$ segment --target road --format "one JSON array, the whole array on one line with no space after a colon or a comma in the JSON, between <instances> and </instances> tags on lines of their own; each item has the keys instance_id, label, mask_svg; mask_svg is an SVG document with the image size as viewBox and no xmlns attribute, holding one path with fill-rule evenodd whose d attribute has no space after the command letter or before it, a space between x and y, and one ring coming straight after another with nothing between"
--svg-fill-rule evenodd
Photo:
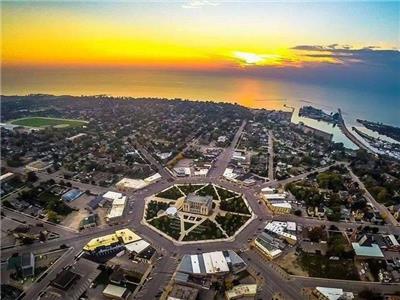
<instances>
[{"instance_id":1,"label":"road","mask_svg":"<svg viewBox=\"0 0 400 300\"><path fill-rule=\"evenodd\" d=\"M273 139L273 135L272 130L269 130L268 133L268 172L268 176L270 180L274 180L274 170L273 166L274 156Z\"/></svg>"},{"instance_id":2,"label":"road","mask_svg":"<svg viewBox=\"0 0 400 300\"><path fill-rule=\"evenodd\" d=\"M372 196L363 183L352 171L348 166L347 168L353 180L354 181L358 183L359 187L365 191L365 195L368 201L372 203L376 209L377 208L380 211L381 215L387 216L385 221L390 223L391 225L395 226L399 226L399 224L397 221L389 211L386 206L383 205L376 201L374 197Z\"/></svg>"},{"instance_id":3,"label":"road","mask_svg":"<svg viewBox=\"0 0 400 300\"><path fill-rule=\"evenodd\" d=\"M362 149L366 150L367 152L375 154L374 153L374 152L357 138L354 134L349 131L346 126L344 120L342 116L341 109L338 109L339 117L338 127L340 128L343 134L357 146Z\"/></svg>"},{"instance_id":4,"label":"road","mask_svg":"<svg viewBox=\"0 0 400 300\"><path fill-rule=\"evenodd\" d=\"M49 241L43 244L35 243L31 245L14 247L1 252L2 261L16 252L28 251L37 252L44 252L58 247L62 244L68 245L72 249L53 265L46 276L38 283L28 290L24 299L36 299L41 290L52 280L61 269L71 263L74 257L90 239L112 233L116 230L123 228L131 228L152 244L163 257L157 261L146 283L136 296L137 299L154 299L170 279L178 263L178 258L185 254L191 254L204 252L230 249L242 252L242 256L249 265L249 270L253 272L261 282L261 287L257 296L260 299L270 299L275 292L282 292L287 299L298 299L301 292L301 288L305 286L325 286L346 287L346 281L311 278L295 277L284 274L273 262L266 262L264 258L256 252L248 249L248 240L256 237L263 228L267 220L293 221L304 226L326 225L327 226L334 225L343 230L349 228L356 228L363 224L333 222L289 215L282 215L274 216L259 199L258 192L262 187L284 185L304 178L310 174L327 170L330 166L323 167L294 177L279 181L275 180L251 187L244 187L226 180L221 177L230 160L236 144L246 123L245 120L236 133L231 145L219 156L214 168L209 177L201 178L189 178L175 179L171 183L171 174L143 148L138 148L142 153L158 170L162 176L161 180L143 189L127 193L129 209L120 224L115 226L105 226L88 229L78 233L64 227L54 224L44 224L49 230L59 234L62 238ZM244 195L252 211L257 216L231 241L224 241L208 243L177 245L141 223L146 198L176 183L208 183L211 182ZM6 217L15 218L33 224L37 222L45 222L11 210L4 210ZM378 226L382 231L396 234L400 234L400 228L393 223L386 226ZM102 192L110 189L86 185L74 181L70 181L74 186ZM378 284L371 285L379 291L392 291L394 286ZM355 283L355 290L362 289L372 283ZM46 173L37 173L41 180L49 179L53 176ZM375 205L377 204L371 195L371 202ZM375 206L382 209L381 205ZM355 180L359 181L356 176Z\"/></svg>"},{"instance_id":5,"label":"road","mask_svg":"<svg viewBox=\"0 0 400 300\"><path fill-rule=\"evenodd\" d=\"M208 177L213 178L218 178L216 177L222 176L230 161L233 153L235 149L237 143L240 137L247 122L248 121L244 120L239 128L235 134L235 135L229 147L225 148L221 154L218 157L212 168L208 173Z\"/></svg>"}]
</instances>

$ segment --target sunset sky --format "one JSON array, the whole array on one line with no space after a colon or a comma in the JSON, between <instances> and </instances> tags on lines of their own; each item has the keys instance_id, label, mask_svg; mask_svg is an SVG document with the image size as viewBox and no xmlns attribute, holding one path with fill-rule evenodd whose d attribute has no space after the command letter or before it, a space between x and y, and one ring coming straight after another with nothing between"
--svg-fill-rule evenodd
<instances>
[{"instance_id":1,"label":"sunset sky","mask_svg":"<svg viewBox=\"0 0 400 300\"><path fill-rule=\"evenodd\" d=\"M371 74L393 80L399 73L399 35L399 2L346 2L328 3L323 1L276 3L265 1L229 1L173 1L90 1L80 2L76 1L62 2L23 1L2 2L2 61L4 70L18 70L29 68L142 68L216 72L245 73L257 76L294 77L309 76L319 78L321 73L329 75L327 81L336 76L341 77L344 70L350 79Z\"/></svg>"}]
</instances>

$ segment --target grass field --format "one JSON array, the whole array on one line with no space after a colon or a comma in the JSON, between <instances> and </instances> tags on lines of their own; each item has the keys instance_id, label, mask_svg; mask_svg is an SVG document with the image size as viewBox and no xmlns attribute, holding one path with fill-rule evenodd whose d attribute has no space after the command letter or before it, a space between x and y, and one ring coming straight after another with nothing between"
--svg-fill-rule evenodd
<instances>
[{"instance_id":1,"label":"grass field","mask_svg":"<svg viewBox=\"0 0 400 300\"><path fill-rule=\"evenodd\" d=\"M79 120L67 119L50 118L42 117L26 117L28 118L23 118L11 121L10 123L14 125L18 125L28 127L32 127L37 128L50 126L55 127L76 127L81 126L87 123L87 122Z\"/></svg>"}]
</instances>

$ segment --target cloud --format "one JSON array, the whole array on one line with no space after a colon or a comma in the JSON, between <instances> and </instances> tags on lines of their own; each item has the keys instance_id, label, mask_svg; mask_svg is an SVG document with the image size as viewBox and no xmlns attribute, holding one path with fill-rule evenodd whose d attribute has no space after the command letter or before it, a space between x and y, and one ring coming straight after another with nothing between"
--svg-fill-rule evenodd
<instances>
[{"instance_id":1,"label":"cloud","mask_svg":"<svg viewBox=\"0 0 400 300\"><path fill-rule=\"evenodd\" d=\"M194 0L186 2L182 6L182 8L188 9L192 9L199 8L206 6L215 6L219 5L219 3L215 1L201 0Z\"/></svg>"},{"instance_id":2,"label":"cloud","mask_svg":"<svg viewBox=\"0 0 400 300\"><path fill-rule=\"evenodd\" d=\"M308 57L321 58L332 58L339 64L363 64L371 66L380 66L399 70L400 66L400 54L399 50L389 49L381 49L377 46L368 46L356 49L348 45L341 46L336 44L326 46L318 45L299 45L292 48L291 49L299 51L301 55Z\"/></svg>"},{"instance_id":3,"label":"cloud","mask_svg":"<svg viewBox=\"0 0 400 300\"><path fill-rule=\"evenodd\" d=\"M374 46L368 46L356 49L348 45L331 44L326 46L320 45L299 45L291 48L295 53L294 57L283 55L272 60L277 64L266 63L264 54L259 54L253 59L263 59L258 62L250 64L248 59L243 59L246 63L244 68L233 70L226 70L226 72L234 74L244 74L261 78L270 79L288 80L298 82L303 82L309 84L334 86L336 87L361 90L400 96L400 51L396 49L384 49ZM251 60L254 56L248 56Z\"/></svg>"}]
</instances>

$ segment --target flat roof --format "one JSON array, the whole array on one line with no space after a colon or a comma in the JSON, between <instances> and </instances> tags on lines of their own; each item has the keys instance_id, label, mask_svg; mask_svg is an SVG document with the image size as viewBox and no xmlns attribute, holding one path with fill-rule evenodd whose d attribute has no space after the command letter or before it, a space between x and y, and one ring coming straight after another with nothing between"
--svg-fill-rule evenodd
<instances>
[{"instance_id":1,"label":"flat roof","mask_svg":"<svg viewBox=\"0 0 400 300\"><path fill-rule=\"evenodd\" d=\"M327 299L332 300L338 300L343 294L343 289L337 288L320 287L316 287L316 290L326 297Z\"/></svg>"},{"instance_id":2,"label":"flat roof","mask_svg":"<svg viewBox=\"0 0 400 300\"><path fill-rule=\"evenodd\" d=\"M159 179L161 179L162 176L158 173L156 173L144 179L145 182L150 183L155 181Z\"/></svg>"},{"instance_id":3,"label":"flat roof","mask_svg":"<svg viewBox=\"0 0 400 300\"><path fill-rule=\"evenodd\" d=\"M122 187L134 189L140 189L146 186L147 186L148 183L142 179L136 179L124 178L115 184L118 187Z\"/></svg>"},{"instance_id":4,"label":"flat roof","mask_svg":"<svg viewBox=\"0 0 400 300\"><path fill-rule=\"evenodd\" d=\"M236 297L243 296L251 296L256 294L257 292L257 284L240 284L238 285L233 287L231 290L227 290L225 293L226 298L229 299L236 299Z\"/></svg>"},{"instance_id":5,"label":"flat roof","mask_svg":"<svg viewBox=\"0 0 400 300\"><path fill-rule=\"evenodd\" d=\"M207 205L211 203L213 198L211 197L213 196L206 195L208 196L203 196L197 195L193 193L189 193L191 194L188 194L185 200L188 202L191 202L203 204Z\"/></svg>"},{"instance_id":6,"label":"flat roof","mask_svg":"<svg viewBox=\"0 0 400 300\"><path fill-rule=\"evenodd\" d=\"M371 244L371 246L362 246L358 243L352 243L352 246L357 256L374 257L379 258L383 258L384 256L381 250L377 244Z\"/></svg>"},{"instance_id":7,"label":"flat roof","mask_svg":"<svg viewBox=\"0 0 400 300\"><path fill-rule=\"evenodd\" d=\"M117 286L112 284L108 284L104 290L103 289L103 294L109 295L115 297L122 298L127 289L123 287Z\"/></svg>"},{"instance_id":8,"label":"flat roof","mask_svg":"<svg viewBox=\"0 0 400 300\"><path fill-rule=\"evenodd\" d=\"M191 255L190 258L192 266L192 269L193 273L198 273L202 272L200 270L199 260L197 255Z\"/></svg>"},{"instance_id":9,"label":"flat roof","mask_svg":"<svg viewBox=\"0 0 400 300\"><path fill-rule=\"evenodd\" d=\"M215 251L217 252L203 253L203 257L206 270L207 273L229 272L229 267L226 260L225 256L224 256L222 251Z\"/></svg>"},{"instance_id":10,"label":"flat roof","mask_svg":"<svg viewBox=\"0 0 400 300\"><path fill-rule=\"evenodd\" d=\"M144 250L151 244L144 240L139 240L125 245L126 249L131 252L134 252L138 254L142 252Z\"/></svg>"},{"instance_id":11,"label":"flat roof","mask_svg":"<svg viewBox=\"0 0 400 300\"><path fill-rule=\"evenodd\" d=\"M121 193L110 191L106 192L103 196L103 198L106 198L112 200L119 198L121 198L123 195Z\"/></svg>"},{"instance_id":12,"label":"flat roof","mask_svg":"<svg viewBox=\"0 0 400 300\"><path fill-rule=\"evenodd\" d=\"M0 176L0 181L2 181L14 175L15 174L11 172L7 172L9 173L6 173Z\"/></svg>"},{"instance_id":13,"label":"flat roof","mask_svg":"<svg viewBox=\"0 0 400 300\"><path fill-rule=\"evenodd\" d=\"M290 203L286 202L281 202L277 203L271 203L272 206L277 207L286 208L291 209L292 207L292 205Z\"/></svg>"},{"instance_id":14,"label":"flat roof","mask_svg":"<svg viewBox=\"0 0 400 300\"><path fill-rule=\"evenodd\" d=\"M111 235L100 236L102 237L95 238L89 241L83 248L84 250L88 251L92 251L102 246L108 246L119 242L118 238L116 234L109 234Z\"/></svg>"},{"instance_id":15,"label":"flat roof","mask_svg":"<svg viewBox=\"0 0 400 300\"><path fill-rule=\"evenodd\" d=\"M140 240L141 240L141 237L129 229L123 229L121 230L117 230L115 233L117 237L122 239L123 243L126 244Z\"/></svg>"},{"instance_id":16,"label":"flat roof","mask_svg":"<svg viewBox=\"0 0 400 300\"><path fill-rule=\"evenodd\" d=\"M110 219L120 217L123 215L124 207L118 206L113 206L109 212L106 217Z\"/></svg>"}]
</instances>

